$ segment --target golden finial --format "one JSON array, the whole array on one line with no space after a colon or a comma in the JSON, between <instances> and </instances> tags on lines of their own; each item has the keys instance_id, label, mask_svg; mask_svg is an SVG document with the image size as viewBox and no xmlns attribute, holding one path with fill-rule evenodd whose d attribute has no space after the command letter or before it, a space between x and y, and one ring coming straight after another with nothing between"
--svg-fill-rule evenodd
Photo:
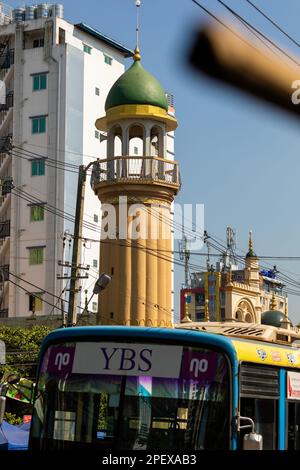
<instances>
[{"instance_id":1,"label":"golden finial","mask_svg":"<svg viewBox=\"0 0 300 470\"><path fill-rule=\"evenodd\" d=\"M205 301L205 321L208 322L210 321L209 314L209 301L207 298Z\"/></svg>"},{"instance_id":2,"label":"golden finial","mask_svg":"<svg viewBox=\"0 0 300 470\"><path fill-rule=\"evenodd\" d=\"M275 309L276 311L276 306L277 304L275 296L275 293L273 292L270 306L270 310L274 311Z\"/></svg>"},{"instance_id":3,"label":"golden finial","mask_svg":"<svg viewBox=\"0 0 300 470\"><path fill-rule=\"evenodd\" d=\"M252 234L252 230L250 230L249 233L249 251L252 251L253 249L253 245Z\"/></svg>"},{"instance_id":4,"label":"golden finial","mask_svg":"<svg viewBox=\"0 0 300 470\"><path fill-rule=\"evenodd\" d=\"M136 61L140 61L141 59L140 51L138 47L136 47L134 51L134 53L133 60Z\"/></svg>"},{"instance_id":5,"label":"golden finial","mask_svg":"<svg viewBox=\"0 0 300 470\"><path fill-rule=\"evenodd\" d=\"M188 307L188 292L185 292L184 296L185 298L185 317L180 321L183 323L185 323L192 322L192 321L189 316Z\"/></svg>"}]
</instances>

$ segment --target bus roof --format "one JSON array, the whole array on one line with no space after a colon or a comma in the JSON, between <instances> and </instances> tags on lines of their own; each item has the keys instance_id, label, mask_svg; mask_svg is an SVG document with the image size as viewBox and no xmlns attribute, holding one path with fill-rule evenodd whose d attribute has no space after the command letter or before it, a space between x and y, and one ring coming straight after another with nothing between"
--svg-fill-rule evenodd
<instances>
[{"instance_id":1,"label":"bus roof","mask_svg":"<svg viewBox=\"0 0 300 470\"><path fill-rule=\"evenodd\" d=\"M174 328L156 328L125 326L89 326L85 327L67 328L52 331L45 339L41 348L41 357L46 348L55 343L66 342L70 342L78 340L111 340L115 342L122 339L128 338L128 341L148 341L151 345L151 341L167 341L179 343L208 345L218 347L222 349L230 356L232 363L245 362L252 362L252 363L296 368L300 368L300 348L265 342L257 338L240 338L209 331L186 327Z\"/></svg>"}]
</instances>

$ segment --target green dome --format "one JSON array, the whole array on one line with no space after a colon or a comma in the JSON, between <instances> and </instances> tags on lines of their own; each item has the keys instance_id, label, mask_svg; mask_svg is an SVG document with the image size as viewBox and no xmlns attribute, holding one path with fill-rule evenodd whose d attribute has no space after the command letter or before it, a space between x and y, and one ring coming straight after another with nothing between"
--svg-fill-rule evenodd
<instances>
[{"instance_id":1,"label":"green dome","mask_svg":"<svg viewBox=\"0 0 300 470\"><path fill-rule=\"evenodd\" d=\"M168 102L164 91L158 80L143 68L139 60L137 60L132 65L113 85L107 97L105 105L105 110L122 105L138 104L145 105L152 105L168 110Z\"/></svg>"},{"instance_id":2,"label":"green dome","mask_svg":"<svg viewBox=\"0 0 300 470\"><path fill-rule=\"evenodd\" d=\"M261 322L263 325L267 325L276 327L280 327L282 322L284 322L286 318L283 312L275 310L270 310L262 313L261 318Z\"/></svg>"}]
</instances>

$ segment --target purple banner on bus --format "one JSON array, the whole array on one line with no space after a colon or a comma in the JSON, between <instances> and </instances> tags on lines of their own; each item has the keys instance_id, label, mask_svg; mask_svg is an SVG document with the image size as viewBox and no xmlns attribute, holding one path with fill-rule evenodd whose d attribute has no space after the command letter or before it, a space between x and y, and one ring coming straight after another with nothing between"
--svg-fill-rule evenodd
<instances>
[{"instance_id":1,"label":"purple banner on bus","mask_svg":"<svg viewBox=\"0 0 300 470\"><path fill-rule=\"evenodd\" d=\"M48 365L48 372L57 376L64 376L67 374L71 374L72 370L75 353L75 347L52 347L50 353Z\"/></svg>"},{"instance_id":2,"label":"purple banner on bus","mask_svg":"<svg viewBox=\"0 0 300 470\"><path fill-rule=\"evenodd\" d=\"M185 379L189 379L203 381L212 381L216 375L217 371L217 362L218 354L213 352L205 352L185 351L183 355L181 373L181 377Z\"/></svg>"}]
</instances>

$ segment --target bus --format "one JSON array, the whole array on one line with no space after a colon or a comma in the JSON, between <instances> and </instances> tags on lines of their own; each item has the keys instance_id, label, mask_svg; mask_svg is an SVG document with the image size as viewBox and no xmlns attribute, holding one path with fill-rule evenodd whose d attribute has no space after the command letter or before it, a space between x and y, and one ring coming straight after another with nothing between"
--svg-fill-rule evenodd
<instances>
[{"instance_id":1,"label":"bus","mask_svg":"<svg viewBox=\"0 0 300 470\"><path fill-rule=\"evenodd\" d=\"M70 450L74 449L123 450L174 450L178 451L258 449L269 450L300 449L300 333L295 329L286 329L257 324L203 322L183 324L173 328L156 328L121 326L104 326L67 328L54 331L47 336L41 348L34 399L30 441L30 450Z\"/></svg>"}]
</instances>

